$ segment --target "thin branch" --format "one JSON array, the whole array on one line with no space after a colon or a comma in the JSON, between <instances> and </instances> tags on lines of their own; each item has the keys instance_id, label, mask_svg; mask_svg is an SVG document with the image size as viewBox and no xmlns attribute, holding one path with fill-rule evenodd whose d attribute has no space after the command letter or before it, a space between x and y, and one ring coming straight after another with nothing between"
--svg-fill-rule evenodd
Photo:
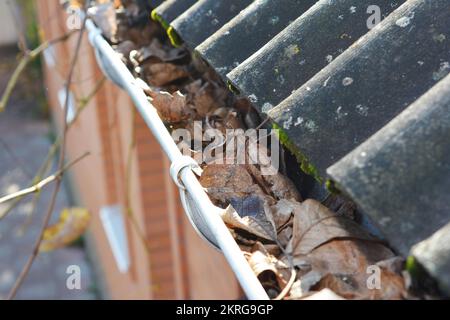
<instances>
[{"instance_id":1,"label":"thin branch","mask_svg":"<svg viewBox=\"0 0 450 320\"><path fill-rule=\"evenodd\" d=\"M57 178L55 183L55 187L52 194L49 206L45 215L39 235L33 247L33 250L19 276L11 290L8 296L8 300L14 299L19 289L29 272L32 266L34 261L39 253L39 248L41 244L45 230L47 228L53 212L56 200L61 184L63 174ZM65 152L67 132L68 125L66 119L67 119L69 96L69 91L78 57L80 52L87 16L86 16L82 24L82 27L79 33L75 50L66 84L66 94L64 106L63 128L62 132L61 147L58 165L58 170L60 171L64 168Z\"/></svg>"},{"instance_id":2,"label":"thin branch","mask_svg":"<svg viewBox=\"0 0 450 320\"><path fill-rule=\"evenodd\" d=\"M36 58L44 51L51 46L59 42L63 42L70 38L70 36L78 31L75 30L68 33L49 41L43 43L32 51L26 52L24 56L23 56L8 82L6 88L0 101L0 113L4 111L6 107L14 89L18 81L20 76L27 66L32 61Z\"/></svg>"},{"instance_id":3,"label":"thin branch","mask_svg":"<svg viewBox=\"0 0 450 320\"><path fill-rule=\"evenodd\" d=\"M19 233L23 235L27 229L31 224L33 220L33 216L37 206L39 200L42 194L41 192L36 192L33 196L31 203L31 210L26 214L26 218L22 225L19 228ZM35 181L39 181L46 175L47 175L49 170L52 163L53 154L49 159L49 155L47 155L46 160L38 171L35 177L30 184L32 185ZM12 205L4 212L0 216L0 220L3 218L19 204L24 197L20 197L12 200Z\"/></svg>"},{"instance_id":4,"label":"thin branch","mask_svg":"<svg viewBox=\"0 0 450 320\"><path fill-rule=\"evenodd\" d=\"M61 178L65 171L69 169L74 165L89 155L89 151L80 157L71 162L65 166L60 170L59 170L54 174L42 180L33 186L19 191L0 198L0 204L13 200L13 199L26 196L30 194L39 192L45 187L51 183Z\"/></svg>"},{"instance_id":5,"label":"thin branch","mask_svg":"<svg viewBox=\"0 0 450 320\"><path fill-rule=\"evenodd\" d=\"M53 158L59 146L60 141L58 138L51 147L47 155L45 160L36 174L30 183L30 186L32 186L42 179L48 170L52 161ZM24 197L18 197L11 201L11 202L8 208L3 211L0 215L0 221L8 216L9 213L20 203L23 198Z\"/></svg>"},{"instance_id":6,"label":"thin branch","mask_svg":"<svg viewBox=\"0 0 450 320\"><path fill-rule=\"evenodd\" d=\"M53 162L53 159L55 151L59 145L56 145L55 142L49 152L44 162L35 177L31 184L36 181L39 181L43 177L48 174L50 167ZM33 220L33 216L37 206L39 200L42 194L41 192L35 193L31 202L31 209L28 214L23 224L20 226L20 231L23 235L27 229L31 224ZM16 199L20 200L16 203L20 203L22 197ZM14 205L8 212L5 212L6 214L15 207ZM0 215L0 220L2 218Z\"/></svg>"}]
</instances>

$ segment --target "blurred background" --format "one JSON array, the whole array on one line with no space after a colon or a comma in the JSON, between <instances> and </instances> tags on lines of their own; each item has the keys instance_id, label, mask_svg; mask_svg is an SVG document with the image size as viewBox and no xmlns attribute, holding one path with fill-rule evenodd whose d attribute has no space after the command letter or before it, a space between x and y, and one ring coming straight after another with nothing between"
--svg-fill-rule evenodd
<instances>
[{"instance_id":1,"label":"blurred background","mask_svg":"<svg viewBox=\"0 0 450 320\"><path fill-rule=\"evenodd\" d=\"M41 59L33 60L20 77L6 109L0 115L0 191L2 195L13 193L27 186L41 166L55 138L55 132L50 123L49 108L46 99L46 89L43 79ZM81 238L68 247L39 255L31 269L29 274L17 295L18 299L92 299L97 297L95 282L92 277L90 264L85 251L84 242ZM50 201L53 187L49 187L42 190L38 200L31 196L25 198L0 221L0 298L5 299L32 251L32 246L38 235L44 214ZM21 57L20 44L21 36L30 48L36 48L39 44L38 28L34 3L30 1L14 1L0 0L0 92L3 92ZM71 265L80 266L82 278L82 290L68 290L66 286L67 268ZM63 184L56 201L52 223L57 221L62 210L72 204L67 186ZM12 202L0 205L0 215L11 208ZM55 161L52 161L50 172L55 170Z\"/></svg>"}]
</instances>

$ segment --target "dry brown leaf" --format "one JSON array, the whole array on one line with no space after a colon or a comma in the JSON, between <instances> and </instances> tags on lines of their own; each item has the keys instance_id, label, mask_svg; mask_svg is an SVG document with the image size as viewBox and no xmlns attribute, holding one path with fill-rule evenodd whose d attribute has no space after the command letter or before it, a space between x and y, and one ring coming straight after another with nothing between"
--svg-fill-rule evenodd
<instances>
[{"instance_id":1,"label":"dry brown leaf","mask_svg":"<svg viewBox=\"0 0 450 320\"><path fill-rule=\"evenodd\" d=\"M381 268L381 290L372 290L369 299L401 299L410 297L407 288L407 282L403 276L405 264L405 260L400 257L394 257L389 259L377 262L377 266Z\"/></svg>"},{"instance_id":2,"label":"dry brown leaf","mask_svg":"<svg viewBox=\"0 0 450 320\"><path fill-rule=\"evenodd\" d=\"M261 187L267 195L270 195L271 193L270 187L268 186L262 176L261 172L257 166L252 164L248 164L246 167L248 171L251 175L256 183ZM248 157L250 158L250 154L247 152ZM274 201L275 203L275 198Z\"/></svg>"},{"instance_id":3,"label":"dry brown leaf","mask_svg":"<svg viewBox=\"0 0 450 320\"><path fill-rule=\"evenodd\" d=\"M68 245L79 238L86 230L89 224L91 216L87 210L83 208L71 208L63 210L57 223L45 229L39 251L44 252L51 251Z\"/></svg>"},{"instance_id":4,"label":"dry brown leaf","mask_svg":"<svg viewBox=\"0 0 450 320\"><path fill-rule=\"evenodd\" d=\"M279 256L281 253L281 251L278 245L274 244L262 244L261 242L257 241L256 241L250 251L253 252L258 251L258 250L271 255L275 256Z\"/></svg>"},{"instance_id":5,"label":"dry brown leaf","mask_svg":"<svg viewBox=\"0 0 450 320\"><path fill-rule=\"evenodd\" d=\"M180 59L186 56L187 52L183 49L165 46L162 45L160 41L155 37L150 44L150 45L143 47L137 52L136 59L139 64L141 64L152 58L157 59L157 62L172 62Z\"/></svg>"},{"instance_id":6,"label":"dry brown leaf","mask_svg":"<svg viewBox=\"0 0 450 320\"><path fill-rule=\"evenodd\" d=\"M193 98L196 92L198 92L202 86L203 81L200 79L196 79L198 80L193 81L186 85L185 84L184 90L186 91L189 101L193 102Z\"/></svg>"},{"instance_id":7,"label":"dry brown leaf","mask_svg":"<svg viewBox=\"0 0 450 320\"><path fill-rule=\"evenodd\" d=\"M292 253L294 257L308 254L316 248L334 239L350 238L374 241L377 240L369 234L353 221L344 217L338 216L320 203L312 199L308 199L302 203L295 206L294 222L292 244Z\"/></svg>"},{"instance_id":8,"label":"dry brown leaf","mask_svg":"<svg viewBox=\"0 0 450 320\"><path fill-rule=\"evenodd\" d=\"M219 105L220 101L218 101L214 94L214 89L210 83L205 83L199 90L195 92L193 99L193 104L199 116L204 117L210 113L214 109L221 107L223 105Z\"/></svg>"},{"instance_id":9,"label":"dry brown leaf","mask_svg":"<svg viewBox=\"0 0 450 320\"><path fill-rule=\"evenodd\" d=\"M153 86L161 87L167 85L176 80L187 78L189 75L184 68L171 63L147 63L142 66L144 73L147 82Z\"/></svg>"},{"instance_id":10,"label":"dry brown leaf","mask_svg":"<svg viewBox=\"0 0 450 320\"><path fill-rule=\"evenodd\" d=\"M341 216L344 216L350 219L354 220L355 218L356 209L356 205L352 202L338 195L331 195L325 199L322 203L323 205L327 207L332 211Z\"/></svg>"},{"instance_id":11,"label":"dry brown leaf","mask_svg":"<svg viewBox=\"0 0 450 320\"><path fill-rule=\"evenodd\" d=\"M293 183L286 177L280 173L276 169L276 172L272 172L273 174L264 175L261 171L261 169L254 165L249 164L248 169L251 173L255 180L258 181L258 184L264 186L265 193L272 195L276 200L284 199L296 201L301 202L301 197L299 193ZM263 156L262 162L266 163L270 163L270 161L267 157L268 151L265 150L264 146L258 144L258 148L260 148L260 153L259 157ZM253 159L252 157L251 161L258 163L258 159ZM253 155L250 151L249 158Z\"/></svg>"},{"instance_id":12,"label":"dry brown leaf","mask_svg":"<svg viewBox=\"0 0 450 320\"><path fill-rule=\"evenodd\" d=\"M298 204L298 202L294 202L289 200L284 199L280 199L275 205L271 207L272 214L274 223L275 223L277 230L281 227L285 226L291 219L295 209ZM292 227L291 229L291 236L292 234Z\"/></svg>"},{"instance_id":13,"label":"dry brown leaf","mask_svg":"<svg viewBox=\"0 0 450 320\"><path fill-rule=\"evenodd\" d=\"M253 168L257 170L255 166L237 165L210 165L205 167L201 179L201 183L207 190L209 195L216 204L224 206L231 204L239 214L240 217L251 216L253 221L264 227L267 235L272 235L268 238L273 240L277 230L284 225L290 220L295 207L300 204L293 201L285 200L281 200L276 205L274 199L265 193L261 187L265 187L262 177L257 185L255 182L255 173L251 173L246 169ZM285 245L291 238L287 229L279 238L280 244ZM239 227L235 223L233 227ZM259 232L251 232L256 234Z\"/></svg>"},{"instance_id":14,"label":"dry brown leaf","mask_svg":"<svg viewBox=\"0 0 450 320\"><path fill-rule=\"evenodd\" d=\"M263 199L265 195L259 186L255 184L245 165L212 164L205 167L200 181L203 187L207 189L210 196L216 204L223 205L228 205L235 199L242 199L251 195L258 196Z\"/></svg>"},{"instance_id":15,"label":"dry brown leaf","mask_svg":"<svg viewBox=\"0 0 450 320\"><path fill-rule=\"evenodd\" d=\"M263 178L270 187L272 192L277 199L286 199L290 200L301 201L301 197L294 185L288 178L279 173L273 175L263 175Z\"/></svg>"},{"instance_id":16,"label":"dry brown leaf","mask_svg":"<svg viewBox=\"0 0 450 320\"><path fill-rule=\"evenodd\" d=\"M261 221L251 216L247 216L241 217L232 206L228 206L221 214L222 219L229 227L234 228L240 229L248 232L263 239L269 240L273 240L275 235L271 232L270 225L266 224L265 227Z\"/></svg>"},{"instance_id":17,"label":"dry brown leaf","mask_svg":"<svg viewBox=\"0 0 450 320\"><path fill-rule=\"evenodd\" d=\"M335 240L319 247L309 254L305 256L300 256L294 257L293 261L295 265L302 265L309 264L313 270L319 271L323 274L331 273L334 274L344 274L362 273L366 274L365 266L373 265L380 261L388 259L394 256L391 250L381 244L374 242L369 242L361 240Z\"/></svg>"},{"instance_id":18,"label":"dry brown leaf","mask_svg":"<svg viewBox=\"0 0 450 320\"><path fill-rule=\"evenodd\" d=\"M267 239L274 240L276 236L276 233L270 210L273 200L265 194L258 185L254 183L252 177L246 169L246 165L223 165L213 164L205 167L202 175L200 181L202 185L207 191L212 201L217 205L223 207L230 205L237 211L236 216L230 216L228 222L230 226L237 228L243 228L242 223L246 224L244 230ZM265 231L263 232L257 228L261 228Z\"/></svg>"},{"instance_id":19,"label":"dry brown leaf","mask_svg":"<svg viewBox=\"0 0 450 320\"><path fill-rule=\"evenodd\" d=\"M248 261L250 266L255 274L261 281L263 285L268 285L272 288L278 287L280 289L285 288L290 278L291 274L290 269L286 263L269 254L264 250L262 251L258 250L249 255Z\"/></svg>"},{"instance_id":20,"label":"dry brown leaf","mask_svg":"<svg viewBox=\"0 0 450 320\"><path fill-rule=\"evenodd\" d=\"M286 248L291 240L292 238L293 232L293 228L289 226L289 227L284 228L283 230L279 232L277 238L279 245L280 245L284 248Z\"/></svg>"},{"instance_id":21,"label":"dry brown leaf","mask_svg":"<svg viewBox=\"0 0 450 320\"><path fill-rule=\"evenodd\" d=\"M95 23L101 30L104 36L112 42L116 42L117 25L116 14L114 3L110 2L106 2L90 8L88 10L88 15L93 19Z\"/></svg>"},{"instance_id":22,"label":"dry brown leaf","mask_svg":"<svg viewBox=\"0 0 450 320\"><path fill-rule=\"evenodd\" d=\"M173 94L173 95L167 92L162 91L160 92L151 91L147 91L151 98L153 106L156 108L160 116L165 122L172 123L177 123L191 118L192 112L190 108L186 104L186 100L185 96L178 91Z\"/></svg>"},{"instance_id":23,"label":"dry brown leaf","mask_svg":"<svg viewBox=\"0 0 450 320\"><path fill-rule=\"evenodd\" d=\"M292 241L290 245L292 250L293 264L301 270L300 282L302 294L326 288L347 299L399 299L405 296L406 291L403 282L403 278L394 269L392 264L385 263L385 268L380 265L381 271L382 290L370 290L367 285L368 273L368 267L375 265L380 261L385 261L394 257L393 252L371 236L352 220L335 214L315 200L307 200L301 204L295 205L295 210Z\"/></svg>"},{"instance_id":24,"label":"dry brown leaf","mask_svg":"<svg viewBox=\"0 0 450 320\"><path fill-rule=\"evenodd\" d=\"M407 296L406 290L404 284L403 278L399 275L383 271L381 274L381 289L376 289L368 290L366 283L367 278L350 275L344 275L328 274L321 279L316 288L328 288L336 292L341 296L347 299L382 300L398 300L405 299Z\"/></svg>"},{"instance_id":25,"label":"dry brown leaf","mask_svg":"<svg viewBox=\"0 0 450 320\"><path fill-rule=\"evenodd\" d=\"M238 114L235 109L228 109L227 113L223 119L222 123L222 126L216 126L222 133L226 134L226 129L239 129L244 127L244 126Z\"/></svg>"},{"instance_id":26,"label":"dry brown leaf","mask_svg":"<svg viewBox=\"0 0 450 320\"><path fill-rule=\"evenodd\" d=\"M195 108L198 114L202 117L211 116L218 109L222 108L227 110L226 114L223 115L223 121L226 117L232 110L229 108L224 108L227 106L225 102L228 96L228 92L214 83L210 82L204 82L200 79L199 79L185 86L186 91L188 96L188 100ZM242 128L242 123L241 126L235 128Z\"/></svg>"},{"instance_id":27,"label":"dry brown leaf","mask_svg":"<svg viewBox=\"0 0 450 320\"><path fill-rule=\"evenodd\" d=\"M226 129L242 129L243 125L236 111L237 110L223 107L215 108L211 109L206 117L207 123L207 127L219 130L224 136L228 136L230 139L229 133Z\"/></svg>"},{"instance_id":28,"label":"dry brown leaf","mask_svg":"<svg viewBox=\"0 0 450 320\"><path fill-rule=\"evenodd\" d=\"M312 271L301 276L300 281L306 281L314 273L316 281L311 283L310 290L320 290L325 288L329 288L337 294L348 299L399 299L405 296L405 289L402 276L390 270L381 267L381 290L374 289L372 290L368 288L367 281L371 273L368 273L368 267L376 265L380 261L393 258L394 254L391 250L379 243L369 241L357 240L334 240L319 247L306 256L293 258L294 265L308 266Z\"/></svg>"}]
</instances>

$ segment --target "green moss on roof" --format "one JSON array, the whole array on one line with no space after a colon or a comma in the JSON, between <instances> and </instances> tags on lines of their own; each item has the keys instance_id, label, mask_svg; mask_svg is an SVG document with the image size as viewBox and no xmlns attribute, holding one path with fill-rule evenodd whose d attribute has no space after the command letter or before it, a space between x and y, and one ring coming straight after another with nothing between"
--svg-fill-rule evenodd
<instances>
[{"instance_id":1,"label":"green moss on roof","mask_svg":"<svg viewBox=\"0 0 450 320\"><path fill-rule=\"evenodd\" d=\"M414 256L409 256L406 261L406 269L413 277L417 277L419 273L419 269L420 269Z\"/></svg>"},{"instance_id":2,"label":"green moss on roof","mask_svg":"<svg viewBox=\"0 0 450 320\"><path fill-rule=\"evenodd\" d=\"M164 18L157 13L156 9L154 9L151 13L151 19L161 24L161 25L166 31L171 43L174 47L179 47L182 43L182 42L179 36L172 26L166 21L165 22Z\"/></svg>"},{"instance_id":3,"label":"green moss on roof","mask_svg":"<svg viewBox=\"0 0 450 320\"><path fill-rule=\"evenodd\" d=\"M311 176L316 179L319 183L323 183L323 178L319 174L317 168L313 165L310 162L307 158L299 149L289 138L286 132L278 125L274 123L272 128L275 129L278 137L282 145L286 147L296 158L301 170L306 174Z\"/></svg>"},{"instance_id":4,"label":"green moss on roof","mask_svg":"<svg viewBox=\"0 0 450 320\"><path fill-rule=\"evenodd\" d=\"M166 30L170 27L169 23L164 20L157 12L155 8L151 13L151 19L161 24L164 29Z\"/></svg>"},{"instance_id":5,"label":"green moss on roof","mask_svg":"<svg viewBox=\"0 0 450 320\"><path fill-rule=\"evenodd\" d=\"M327 179L325 183L326 190L333 194L340 194L341 192L335 182L329 179Z\"/></svg>"},{"instance_id":6,"label":"green moss on roof","mask_svg":"<svg viewBox=\"0 0 450 320\"><path fill-rule=\"evenodd\" d=\"M182 43L182 42L178 34L172 26L169 26L167 29L167 34L170 40L172 45L175 47L179 47Z\"/></svg>"},{"instance_id":7,"label":"green moss on roof","mask_svg":"<svg viewBox=\"0 0 450 320\"><path fill-rule=\"evenodd\" d=\"M236 95L240 95L240 93L239 89L235 86L234 86L232 82L228 80L227 82L227 86L230 91L234 94Z\"/></svg>"}]
</instances>

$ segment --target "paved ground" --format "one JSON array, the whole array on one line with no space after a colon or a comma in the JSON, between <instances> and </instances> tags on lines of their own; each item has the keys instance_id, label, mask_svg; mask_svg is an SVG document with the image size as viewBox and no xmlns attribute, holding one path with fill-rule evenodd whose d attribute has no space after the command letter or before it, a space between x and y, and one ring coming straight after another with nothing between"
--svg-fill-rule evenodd
<instances>
[{"instance_id":1,"label":"paved ground","mask_svg":"<svg viewBox=\"0 0 450 320\"><path fill-rule=\"evenodd\" d=\"M47 120L40 116L38 98L39 88L33 88L33 83L41 83L32 79L22 81L8 106L8 110L0 114L0 195L4 195L18 190L27 186L44 159L50 146L49 136L50 128ZM85 252L79 245L67 248L39 255L33 266L29 275L18 294L17 299L95 299L95 287ZM23 228L31 209L31 197L26 198L21 204L4 219L0 221L0 299L5 298L29 255L33 244L36 238L52 192L51 187L43 191L37 206L31 223L27 228ZM15 63L14 54L4 52L0 47L0 92L2 94L12 67ZM78 265L81 269L81 290L69 290L66 286L67 277L66 270L70 265ZM53 221L57 220L58 213L65 207L70 206L69 200L63 187L58 197L53 217ZM0 215L8 205L0 205Z\"/></svg>"}]
</instances>

